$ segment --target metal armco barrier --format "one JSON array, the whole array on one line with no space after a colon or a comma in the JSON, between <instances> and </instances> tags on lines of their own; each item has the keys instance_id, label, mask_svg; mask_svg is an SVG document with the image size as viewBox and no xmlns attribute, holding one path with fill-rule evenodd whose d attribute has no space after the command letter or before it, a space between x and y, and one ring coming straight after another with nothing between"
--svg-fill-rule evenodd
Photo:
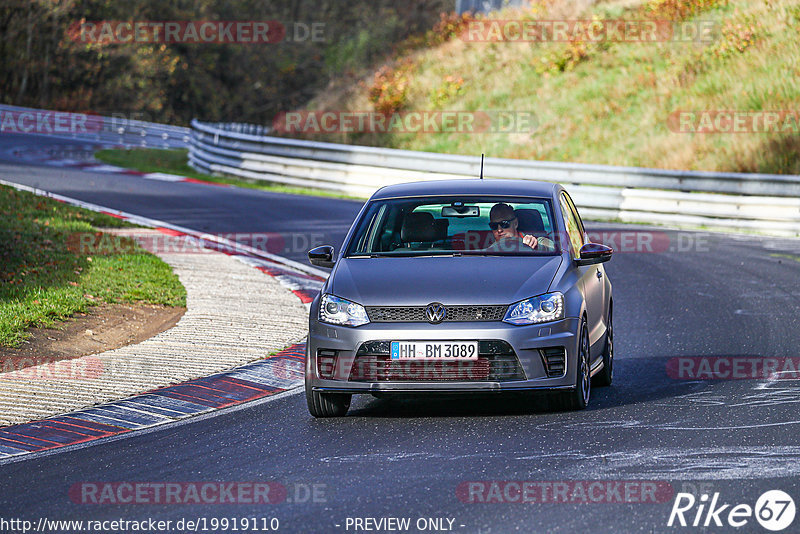
<instances>
[{"instance_id":1,"label":"metal armco barrier","mask_svg":"<svg viewBox=\"0 0 800 534\"><path fill-rule=\"evenodd\" d=\"M484 174L486 178L527 179L562 183L567 187L586 218L591 218L757 232L785 236L800 236L800 176L682 171L581 164L486 158ZM396 183L440 179L475 178L479 174L480 157L443 154L297 140L267 136L267 129L252 125L223 123L209 124L193 120L189 155L190 165L201 172L335 191L365 198L382 186Z\"/></svg>"},{"instance_id":2,"label":"metal armco barrier","mask_svg":"<svg viewBox=\"0 0 800 534\"><path fill-rule=\"evenodd\" d=\"M158 148L185 148L189 145L191 130L187 128L129 119L123 114L116 116L106 117L89 113L85 114L45 110L6 105L0 105L0 134L11 134L15 133L38 134L83 141L92 141L129 147ZM77 118L76 122L71 121L72 116Z\"/></svg>"}]
</instances>

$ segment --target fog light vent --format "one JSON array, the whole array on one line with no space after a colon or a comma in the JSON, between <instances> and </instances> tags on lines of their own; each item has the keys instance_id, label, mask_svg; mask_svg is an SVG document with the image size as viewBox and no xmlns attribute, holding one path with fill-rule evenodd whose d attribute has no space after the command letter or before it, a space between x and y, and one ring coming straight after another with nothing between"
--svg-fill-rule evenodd
<instances>
[{"instance_id":1,"label":"fog light vent","mask_svg":"<svg viewBox=\"0 0 800 534\"><path fill-rule=\"evenodd\" d=\"M318 349L317 354L317 371L320 378L327 379L331 379L334 377L336 366L337 351L326 349Z\"/></svg>"},{"instance_id":2,"label":"fog light vent","mask_svg":"<svg viewBox=\"0 0 800 534\"><path fill-rule=\"evenodd\" d=\"M540 349L540 351L547 375L549 378L564 376L566 369L566 362L565 347L553 347L549 348Z\"/></svg>"}]
</instances>

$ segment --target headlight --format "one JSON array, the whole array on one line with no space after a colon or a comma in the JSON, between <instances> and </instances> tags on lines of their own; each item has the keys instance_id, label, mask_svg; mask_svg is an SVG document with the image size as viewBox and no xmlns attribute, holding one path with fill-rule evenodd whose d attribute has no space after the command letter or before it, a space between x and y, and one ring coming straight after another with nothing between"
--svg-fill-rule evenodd
<instances>
[{"instance_id":1,"label":"headlight","mask_svg":"<svg viewBox=\"0 0 800 534\"><path fill-rule=\"evenodd\" d=\"M364 307L361 305L326 293L321 299L319 313L319 319L321 322L338 325L350 326L354 327L369 323L369 320Z\"/></svg>"},{"instance_id":2,"label":"headlight","mask_svg":"<svg viewBox=\"0 0 800 534\"><path fill-rule=\"evenodd\" d=\"M563 294L558 292L541 295L524 300L510 306L503 320L505 322L516 325L527 325L548 322L563 319L564 315L564 301Z\"/></svg>"}]
</instances>

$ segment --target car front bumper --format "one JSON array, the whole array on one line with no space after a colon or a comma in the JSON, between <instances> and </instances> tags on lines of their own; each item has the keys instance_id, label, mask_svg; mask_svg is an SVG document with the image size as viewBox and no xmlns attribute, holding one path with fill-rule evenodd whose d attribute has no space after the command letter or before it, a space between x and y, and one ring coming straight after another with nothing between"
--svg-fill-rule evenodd
<instances>
[{"instance_id":1,"label":"car front bumper","mask_svg":"<svg viewBox=\"0 0 800 534\"><path fill-rule=\"evenodd\" d=\"M515 326L500 322L456 322L433 325L425 323L372 323L355 328L330 325L311 320L310 324L305 372L306 387L318 391L349 393L462 393L571 389L576 385L579 319L567 318L562 320L538 325ZM350 380L350 375L359 347L365 343L377 341L444 341L495 340L507 342L513 348L526 379L504 380L418 380L364 381ZM547 364L540 349L564 347L564 373L560 376L548 376ZM336 371L333 379L320 377L316 360L320 351L336 351Z\"/></svg>"}]
</instances>

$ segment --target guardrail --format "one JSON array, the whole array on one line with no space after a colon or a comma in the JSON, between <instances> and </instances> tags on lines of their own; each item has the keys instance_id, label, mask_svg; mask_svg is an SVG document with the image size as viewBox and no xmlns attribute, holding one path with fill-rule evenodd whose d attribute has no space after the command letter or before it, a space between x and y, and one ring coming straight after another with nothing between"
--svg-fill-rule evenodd
<instances>
[{"instance_id":1,"label":"guardrail","mask_svg":"<svg viewBox=\"0 0 800 534\"><path fill-rule=\"evenodd\" d=\"M485 158L485 178L513 178L557 182L566 185L585 218L620 220L626 222L654 223L756 232L788 236L800 236L800 176L787 175L700 172L489 158ZM475 178L479 174L480 157L432 153L297 140L267 136L268 129L257 126L229 123L208 124L193 120L188 164L202 172L335 191L365 198L380 187L395 183L440 179Z\"/></svg>"},{"instance_id":2,"label":"guardrail","mask_svg":"<svg viewBox=\"0 0 800 534\"><path fill-rule=\"evenodd\" d=\"M78 113L60 112L0 104L0 133L14 133L41 134L61 138L110 144L129 147L166 148L185 148L189 146L191 132L189 128L128 119L123 116L108 117L87 113Z\"/></svg>"}]
</instances>

